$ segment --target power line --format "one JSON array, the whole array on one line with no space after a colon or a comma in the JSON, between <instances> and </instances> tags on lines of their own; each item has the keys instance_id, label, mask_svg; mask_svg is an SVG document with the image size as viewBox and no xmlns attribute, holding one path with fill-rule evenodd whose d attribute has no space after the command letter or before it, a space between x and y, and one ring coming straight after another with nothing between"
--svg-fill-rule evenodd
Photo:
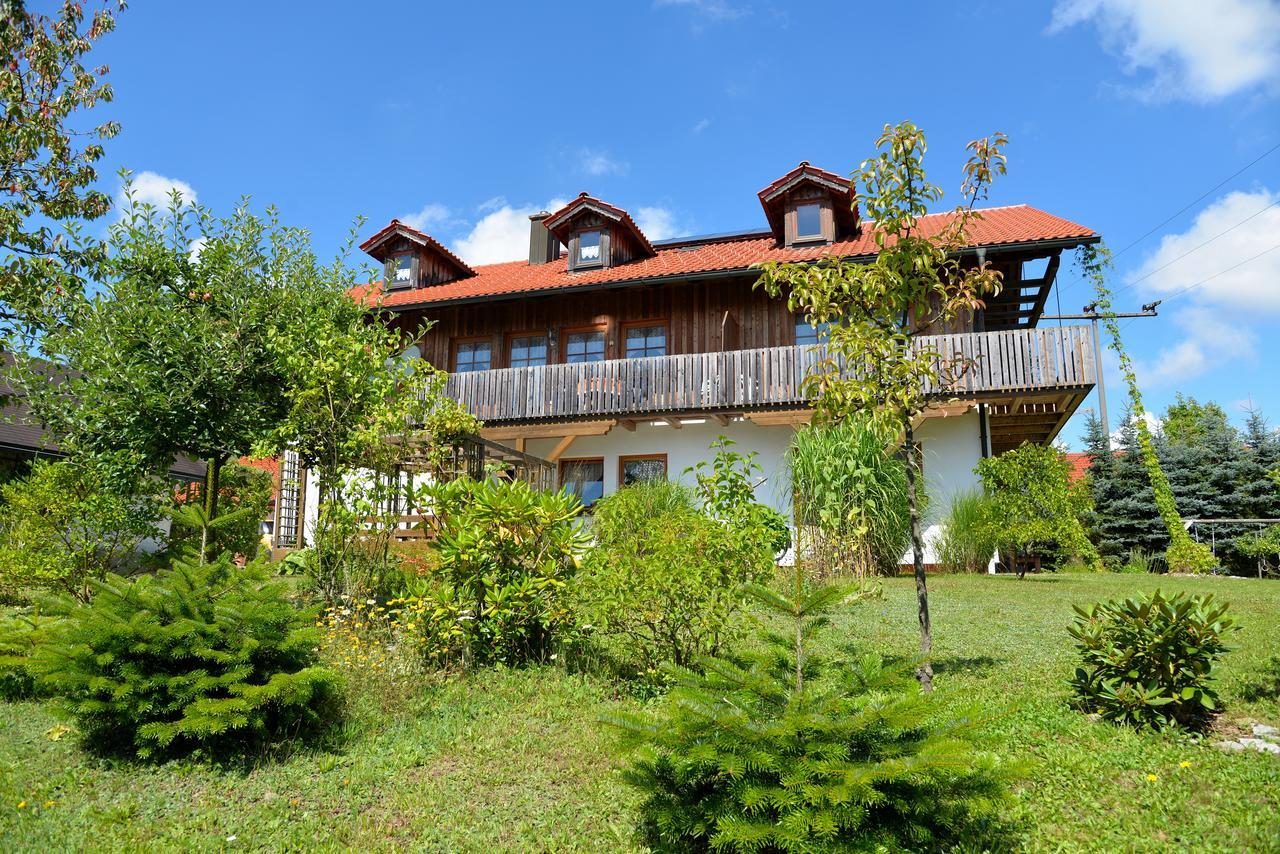
<instances>
[{"instance_id":1,"label":"power line","mask_svg":"<svg viewBox=\"0 0 1280 854\"><path fill-rule=\"evenodd\" d=\"M1132 287L1153 275L1163 270L1227 234L1274 207L1280 204L1280 198L1267 206L1201 243L1159 267L1152 270L1140 277L1115 290L1116 295Z\"/></svg>"},{"instance_id":2,"label":"power line","mask_svg":"<svg viewBox=\"0 0 1280 854\"><path fill-rule=\"evenodd\" d=\"M1280 244L1276 244L1231 266L1183 288L1163 298L1165 302L1176 298L1217 278L1280 248ZM1128 326L1133 320L1121 327L1122 329Z\"/></svg>"},{"instance_id":3,"label":"power line","mask_svg":"<svg viewBox=\"0 0 1280 854\"><path fill-rule=\"evenodd\" d=\"M1277 144L1208 190L1126 246L1113 254L1113 260L1143 241L1148 237L1191 208L1218 189L1244 172L1271 154L1280 149L1280 143Z\"/></svg>"}]
</instances>

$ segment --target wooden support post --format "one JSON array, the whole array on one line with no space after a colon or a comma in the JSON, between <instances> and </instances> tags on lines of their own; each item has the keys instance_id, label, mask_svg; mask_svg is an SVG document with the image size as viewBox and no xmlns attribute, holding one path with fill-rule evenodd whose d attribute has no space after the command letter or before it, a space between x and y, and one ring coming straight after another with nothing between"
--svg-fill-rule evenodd
<instances>
[{"instance_id":1,"label":"wooden support post","mask_svg":"<svg viewBox=\"0 0 1280 854\"><path fill-rule=\"evenodd\" d=\"M575 435L569 435L563 437L547 457L548 460L553 462L558 460L574 441L578 437Z\"/></svg>"}]
</instances>

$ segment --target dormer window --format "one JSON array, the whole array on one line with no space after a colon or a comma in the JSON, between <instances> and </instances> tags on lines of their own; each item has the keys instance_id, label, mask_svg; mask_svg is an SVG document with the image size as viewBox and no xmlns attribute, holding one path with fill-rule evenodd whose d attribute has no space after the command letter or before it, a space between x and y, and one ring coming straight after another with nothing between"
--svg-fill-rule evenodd
<instances>
[{"instance_id":1,"label":"dormer window","mask_svg":"<svg viewBox=\"0 0 1280 854\"><path fill-rule=\"evenodd\" d=\"M410 252L390 257L387 262L388 269L387 273L388 289L394 289L411 287L415 282L416 256Z\"/></svg>"},{"instance_id":2,"label":"dormer window","mask_svg":"<svg viewBox=\"0 0 1280 854\"><path fill-rule=\"evenodd\" d=\"M602 232L597 230L581 232L578 236L577 267L584 267L602 264Z\"/></svg>"},{"instance_id":3,"label":"dormer window","mask_svg":"<svg viewBox=\"0 0 1280 854\"><path fill-rule=\"evenodd\" d=\"M820 239L824 238L822 226L822 205L816 202L799 204L796 208L796 240L803 240Z\"/></svg>"}]
</instances>

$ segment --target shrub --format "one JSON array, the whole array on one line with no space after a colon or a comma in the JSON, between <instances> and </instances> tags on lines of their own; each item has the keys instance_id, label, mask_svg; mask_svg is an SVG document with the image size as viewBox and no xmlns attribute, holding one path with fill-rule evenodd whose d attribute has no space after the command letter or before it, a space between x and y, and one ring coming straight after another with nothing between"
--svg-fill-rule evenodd
<instances>
[{"instance_id":1,"label":"shrub","mask_svg":"<svg viewBox=\"0 0 1280 854\"><path fill-rule=\"evenodd\" d=\"M132 489L129 494L112 489L106 478L91 468L68 460L51 462L37 460L26 478L11 482L0 488L0 588L20 593L33 588L65 593L85 602L91 594L91 582L111 572L124 572L136 562L138 546L147 538L157 535L155 499Z\"/></svg>"},{"instance_id":2,"label":"shrub","mask_svg":"<svg viewBox=\"0 0 1280 854\"><path fill-rule=\"evenodd\" d=\"M420 643L428 656L441 661L517 664L548 659L555 641L574 626L564 591L586 546L577 521L582 506L572 494L540 492L523 481L459 479L427 488L432 510L437 516L438 583L423 597L418 608L431 619L421 623Z\"/></svg>"},{"instance_id":3,"label":"shrub","mask_svg":"<svg viewBox=\"0 0 1280 854\"><path fill-rule=\"evenodd\" d=\"M961 572L981 572L985 571L997 547L996 539L992 535L988 520L992 505L982 490L968 490L954 494L937 545L939 561L947 570Z\"/></svg>"},{"instance_id":4,"label":"shrub","mask_svg":"<svg viewBox=\"0 0 1280 854\"><path fill-rule=\"evenodd\" d=\"M772 574L776 531L766 526L763 513L754 524L744 515L744 521L725 524L700 512L689 489L676 483L660 481L631 485L595 503L593 529L597 545L588 555L573 587L580 621L616 640L618 653L628 663L649 671L662 660L689 666L698 656L716 652L732 631L744 601L743 584L764 581Z\"/></svg>"},{"instance_id":5,"label":"shrub","mask_svg":"<svg viewBox=\"0 0 1280 854\"><path fill-rule=\"evenodd\" d=\"M852 571L861 576L876 572L893 572L909 544L910 529L905 462L890 450L893 437L868 421L850 420L811 426L798 430L786 455L801 542L798 555L814 563L819 575L833 575Z\"/></svg>"},{"instance_id":6,"label":"shrub","mask_svg":"<svg viewBox=\"0 0 1280 854\"><path fill-rule=\"evenodd\" d=\"M37 694L33 677L28 666L30 654L34 651L37 641L55 620L41 615L37 609L29 613L18 613L0 619L0 700L11 700L28 698Z\"/></svg>"},{"instance_id":7,"label":"shrub","mask_svg":"<svg viewBox=\"0 0 1280 854\"><path fill-rule=\"evenodd\" d=\"M288 735L319 730L336 714L339 680L333 672L315 663L319 629L307 624L315 619L289 605L282 582L270 582L261 562L238 568L226 554L217 561L203 566L179 560L171 568L131 580L113 574L99 584L91 604L81 606L64 597L48 601L48 612L62 618L37 645L29 664L40 685L59 697L78 725L85 744L96 749L148 757L201 750L216 753L242 749Z\"/></svg>"},{"instance_id":8,"label":"shrub","mask_svg":"<svg viewBox=\"0 0 1280 854\"><path fill-rule=\"evenodd\" d=\"M348 703L372 702L384 713L402 712L422 689L426 674L423 661L402 621L403 612L396 604L380 605L374 598L326 607L318 621L322 630L319 652L322 659L343 677Z\"/></svg>"},{"instance_id":9,"label":"shrub","mask_svg":"<svg viewBox=\"0 0 1280 854\"><path fill-rule=\"evenodd\" d=\"M1101 569L1101 558L1085 533L1081 519L1090 509L1092 500L1086 482L1071 484L1069 476L1070 465L1056 448L1025 443L1016 449L980 461L975 470L980 476L990 504L987 516L989 536L1005 551L1052 549L1060 564L1077 557L1096 569Z\"/></svg>"},{"instance_id":10,"label":"shrub","mask_svg":"<svg viewBox=\"0 0 1280 854\"><path fill-rule=\"evenodd\" d=\"M1179 593L1167 598L1158 590L1150 594L1094 604L1087 609L1075 605L1077 617L1068 630L1076 640L1082 662L1069 682L1081 707L1111 721L1141 728L1159 729L1171 724L1190 729L1202 729L1219 710L1218 696L1213 686L1212 669L1218 658L1229 649L1224 642L1235 621L1225 615L1229 606L1217 602L1212 595Z\"/></svg>"},{"instance_id":11,"label":"shrub","mask_svg":"<svg viewBox=\"0 0 1280 854\"><path fill-rule=\"evenodd\" d=\"M976 751L964 737L964 725L935 722L930 701L907 675L887 670L875 654L853 664L830 667L807 649L822 626L821 613L845 597L843 591L831 588L803 592L798 585L793 598L756 586L751 592L765 607L788 619L787 631L766 635L766 648L731 659L706 659L701 673L672 668L678 683L657 715L618 715L606 719L620 728L633 753L624 778L643 794L639 829L643 842L656 851L937 851L964 843L981 850L999 809L1006 803L1005 772L994 757Z\"/></svg>"}]
</instances>

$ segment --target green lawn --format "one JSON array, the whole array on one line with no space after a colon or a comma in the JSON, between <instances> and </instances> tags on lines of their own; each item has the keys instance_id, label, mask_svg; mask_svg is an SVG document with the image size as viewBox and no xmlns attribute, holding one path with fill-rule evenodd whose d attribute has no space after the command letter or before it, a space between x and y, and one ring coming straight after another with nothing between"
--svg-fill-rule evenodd
<instances>
[{"instance_id":1,"label":"green lawn","mask_svg":"<svg viewBox=\"0 0 1280 854\"><path fill-rule=\"evenodd\" d=\"M596 722L601 711L632 703L606 682L549 668L518 672L486 672L428 688L396 714L365 713L351 721L345 746L339 753L304 752L245 771L178 762L158 767L114 764L86 757L71 734L55 741L46 734L58 721L41 703L0 704L0 850L319 848L462 850L619 850L630 845L634 796L617 781L611 734ZM1066 632L1072 604L1153 587L1213 591L1230 602L1242 628L1222 669L1226 729L1256 720L1280 724L1280 705L1273 701L1249 704L1239 698L1240 685L1280 644L1280 583L1233 579L1200 580L1075 574L1025 578L941 577L931 579L939 694L945 703L980 703L994 717L986 731L990 749L1028 766L1011 819L1028 849L1041 851L1280 850L1280 757L1226 753L1184 737L1135 733L1092 722L1067 707L1063 683L1074 662ZM829 640L906 658L917 646L911 579L888 580L883 601L856 607L836 618Z\"/></svg>"}]
</instances>

